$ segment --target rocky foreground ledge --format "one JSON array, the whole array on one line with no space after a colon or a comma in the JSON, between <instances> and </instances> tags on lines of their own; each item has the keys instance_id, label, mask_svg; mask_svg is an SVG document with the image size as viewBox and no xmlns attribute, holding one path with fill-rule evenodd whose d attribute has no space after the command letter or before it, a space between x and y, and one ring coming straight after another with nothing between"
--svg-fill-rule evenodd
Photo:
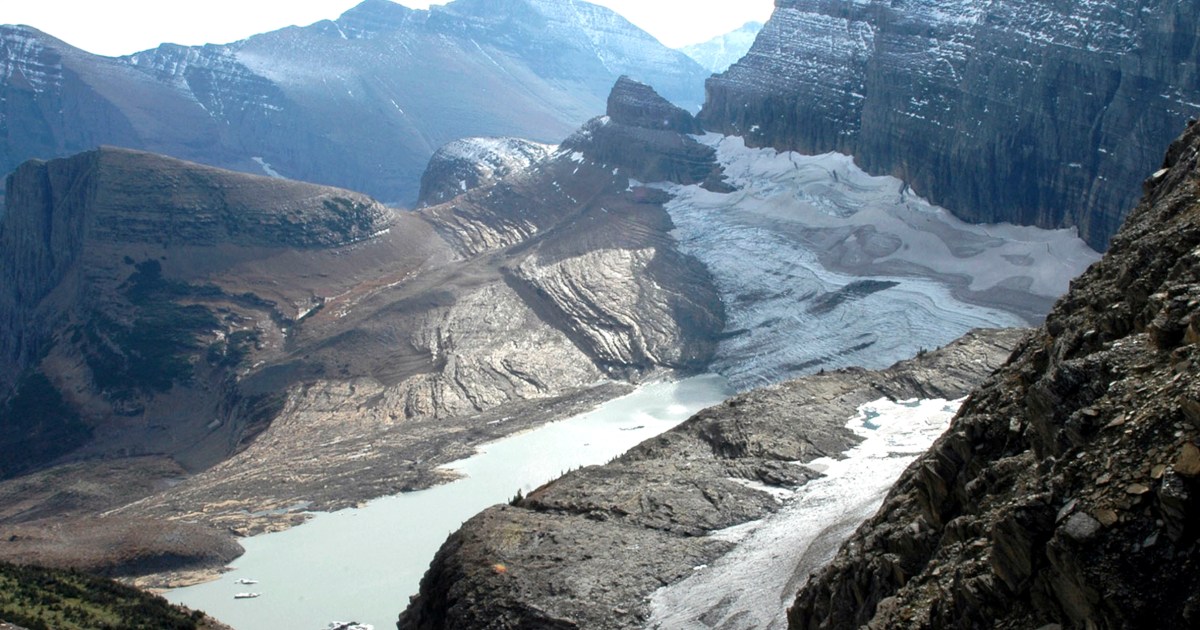
<instances>
[{"instance_id":1,"label":"rocky foreground ledge","mask_svg":"<svg viewBox=\"0 0 1200 630\"><path fill-rule=\"evenodd\" d=\"M1040 329L1023 342L1009 363L965 403L947 433L904 474L879 512L843 548L836 560L807 584L790 612L790 627L805 629L857 627L884 628L990 627L995 628L1200 628L1200 285L1200 124L1193 123L1168 152L1163 167L1146 181L1146 195L1115 239L1106 257L1077 279Z\"/></svg>"},{"instance_id":2,"label":"rocky foreground ledge","mask_svg":"<svg viewBox=\"0 0 1200 630\"><path fill-rule=\"evenodd\" d=\"M980 384L1009 354L1024 331L976 331L944 348L881 371L850 369L817 375L740 395L698 414L670 432L646 442L609 464L577 470L508 505L492 507L470 520L442 546L398 626L402 628L641 628L650 616L646 598L661 586L677 582L730 550L732 544L704 534L765 517L780 505L761 485L792 489L819 475L797 463L845 452L860 439L844 426L860 405L879 399L959 398Z\"/></svg>"}]
</instances>

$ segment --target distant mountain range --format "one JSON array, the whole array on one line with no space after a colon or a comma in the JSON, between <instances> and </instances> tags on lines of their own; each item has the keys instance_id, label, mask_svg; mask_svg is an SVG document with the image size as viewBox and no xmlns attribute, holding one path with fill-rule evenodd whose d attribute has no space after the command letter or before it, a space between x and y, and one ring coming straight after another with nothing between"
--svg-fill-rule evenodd
<instances>
[{"instance_id":1,"label":"distant mountain range","mask_svg":"<svg viewBox=\"0 0 1200 630\"><path fill-rule=\"evenodd\" d=\"M27 26L0 26L0 171L8 172L27 159L61 157L104 144L147 150L217 166L351 188L389 203L412 204L417 198L420 177L432 152L450 141L469 136L515 136L555 143L602 110L614 79L627 74L652 84L673 101L694 111L701 104L706 71L683 53L669 49L609 9L579 1L525 0L460 0L426 10L412 10L387 0L366 0L335 20L284 29L230 44L187 47L169 44L121 58L95 56Z\"/></svg>"},{"instance_id":2,"label":"distant mountain range","mask_svg":"<svg viewBox=\"0 0 1200 630\"><path fill-rule=\"evenodd\" d=\"M712 73L717 73L723 72L739 60L749 51L757 36L764 26L762 22L752 21L733 31L713 38L707 41L686 46L679 49Z\"/></svg>"}]
</instances>

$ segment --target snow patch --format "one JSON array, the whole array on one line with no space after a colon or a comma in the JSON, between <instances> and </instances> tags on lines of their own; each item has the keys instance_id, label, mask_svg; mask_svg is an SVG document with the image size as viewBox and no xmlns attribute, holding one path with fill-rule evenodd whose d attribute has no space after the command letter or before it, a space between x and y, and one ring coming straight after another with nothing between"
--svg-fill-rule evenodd
<instances>
[{"instance_id":1,"label":"snow patch","mask_svg":"<svg viewBox=\"0 0 1200 630\"><path fill-rule=\"evenodd\" d=\"M270 164L266 162L264 158L260 156L250 158L258 164L265 174L273 178L281 179L285 179L287 178L273 168Z\"/></svg>"},{"instance_id":2,"label":"snow patch","mask_svg":"<svg viewBox=\"0 0 1200 630\"><path fill-rule=\"evenodd\" d=\"M650 601L652 616L647 628L666 630L706 630L716 627L786 629L786 610L807 577L830 561L839 546L861 522L875 513L898 476L943 433L962 402L934 399L897 403L884 398L862 405L846 426L865 440L845 453L843 459L823 458L824 475L789 494L782 509L767 518L710 533L712 537L736 543L736 547L704 569L655 592Z\"/></svg>"}]
</instances>

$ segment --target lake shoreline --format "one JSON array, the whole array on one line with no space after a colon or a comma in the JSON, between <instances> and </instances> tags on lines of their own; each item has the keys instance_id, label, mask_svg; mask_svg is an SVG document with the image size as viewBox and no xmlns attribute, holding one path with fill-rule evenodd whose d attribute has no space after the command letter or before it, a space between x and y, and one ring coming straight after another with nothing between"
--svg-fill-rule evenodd
<instances>
[{"instance_id":1,"label":"lake shoreline","mask_svg":"<svg viewBox=\"0 0 1200 630\"><path fill-rule=\"evenodd\" d=\"M733 393L722 377L710 375L647 383L569 418L513 431L506 436L474 445L476 455L437 466L441 475L463 475L455 482L369 501L360 508L312 514L302 527L241 539L247 553L235 561L230 571L193 575L219 579L166 593L169 600L203 610L240 630L270 628L251 614L258 601L233 601L232 582L241 578L261 580L262 602L275 611L282 604L298 616L292 623L316 623L322 615L313 612L303 617L305 606L316 611L316 599L325 598L348 605L417 593L417 585L435 551L449 533L480 510L510 500L518 492L526 494L576 467L605 463L637 444L688 419L695 411L720 402ZM360 610L329 611L330 618L351 617L373 623L395 618L395 606L388 606L386 619L374 619ZM378 567L378 558L389 555L406 558ZM418 521L405 525L413 514L421 515Z\"/></svg>"}]
</instances>

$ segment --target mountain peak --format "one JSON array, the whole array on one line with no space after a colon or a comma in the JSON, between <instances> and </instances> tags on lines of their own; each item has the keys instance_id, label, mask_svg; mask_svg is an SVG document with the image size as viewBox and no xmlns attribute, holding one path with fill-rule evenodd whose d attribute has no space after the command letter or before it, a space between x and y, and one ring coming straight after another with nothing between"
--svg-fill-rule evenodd
<instances>
[{"instance_id":1,"label":"mountain peak","mask_svg":"<svg viewBox=\"0 0 1200 630\"><path fill-rule=\"evenodd\" d=\"M702 132L700 126L691 114L676 106L656 92L651 86L634 80L626 76L621 76L614 85L607 102L607 115L615 122L636 127L652 129L665 129L687 134Z\"/></svg>"},{"instance_id":2,"label":"mountain peak","mask_svg":"<svg viewBox=\"0 0 1200 630\"><path fill-rule=\"evenodd\" d=\"M396 3L389 0L363 0L361 3L345 11L336 21L338 26L354 35L363 36L394 29L406 23L413 15L421 12Z\"/></svg>"}]
</instances>

